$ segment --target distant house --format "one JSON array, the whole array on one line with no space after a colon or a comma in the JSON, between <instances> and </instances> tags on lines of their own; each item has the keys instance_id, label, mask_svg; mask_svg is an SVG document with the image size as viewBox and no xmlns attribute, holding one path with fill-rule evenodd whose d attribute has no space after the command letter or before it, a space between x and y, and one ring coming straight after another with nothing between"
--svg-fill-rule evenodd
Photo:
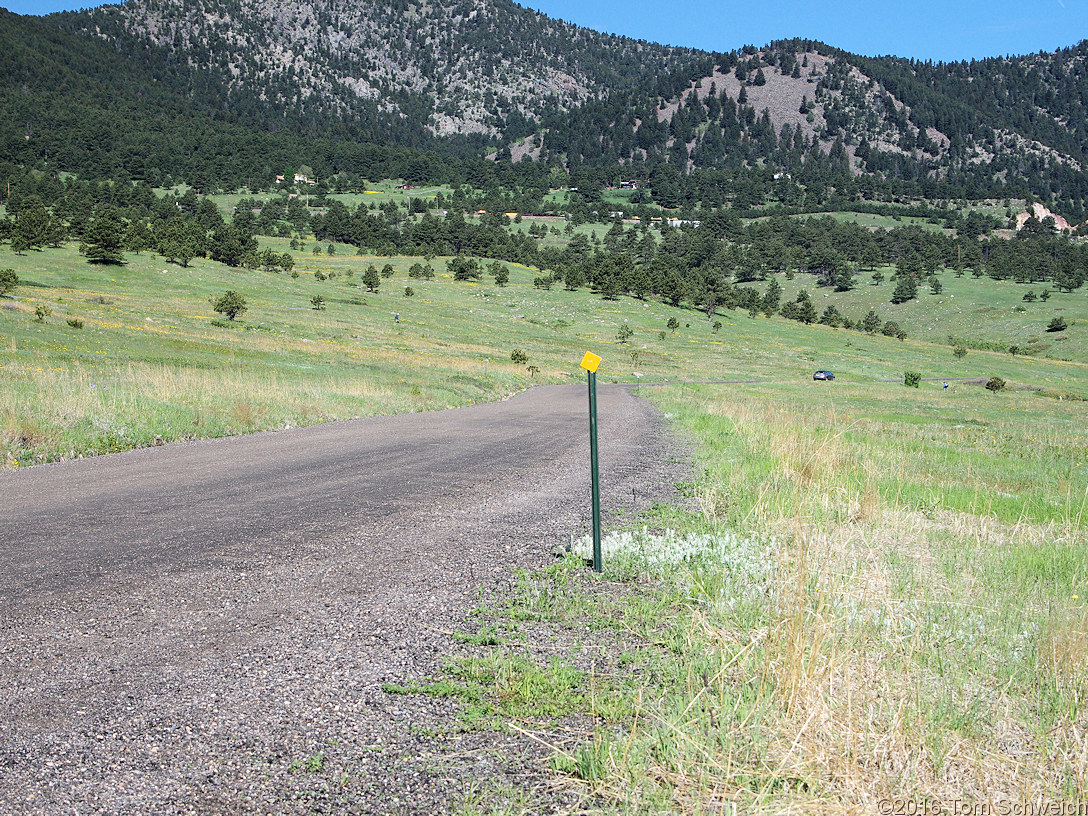
<instances>
[{"instance_id":1,"label":"distant house","mask_svg":"<svg viewBox=\"0 0 1088 816\"><path fill-rule=\"evenodd\" d=\"M677 228L682 226L701 227L701 221L697 220L688 220L684 219L670 218L667 223L670 227Z\"/></svg>"},{"instance_id":2,"label":"distant house","mask_svg":"<svg viewBox=\"0 0 1088 816\"><path fill-rule=\"evenodd\" d=\"M401 190L410 190L415 188L410 184L407 183L399 185L394 189Z\"/></svg>"},{"instance_id":3,"label":"distant house","mask_svg":"<svg viewBox=\"0 0 1088 816\"><path fill-rule=\"evenodd\" d=\"M295 172L293 178L293 183L300 184L315 185L316 181L310 178L307 174ZM286 180L284 175L280 174L275 176L275 182L279 184L285 183Z\"/></svg>"}]
</instances>

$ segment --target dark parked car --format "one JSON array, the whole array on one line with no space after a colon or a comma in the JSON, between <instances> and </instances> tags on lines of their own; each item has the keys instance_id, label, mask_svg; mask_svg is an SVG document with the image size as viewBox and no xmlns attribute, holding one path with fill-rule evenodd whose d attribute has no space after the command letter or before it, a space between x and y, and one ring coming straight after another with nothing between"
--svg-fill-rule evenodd
<instances>
[{"instance_id":1,"label":"dark parked car","mask_svg":"<svg viewBox=\"0 0 1088 816\"><path fill-rule=\"evenodd\" d=\"M826 370L819 370L814 373L813 378L815 380L834 380L835 376L832 371Z\"/></svg>"}]
</instances>

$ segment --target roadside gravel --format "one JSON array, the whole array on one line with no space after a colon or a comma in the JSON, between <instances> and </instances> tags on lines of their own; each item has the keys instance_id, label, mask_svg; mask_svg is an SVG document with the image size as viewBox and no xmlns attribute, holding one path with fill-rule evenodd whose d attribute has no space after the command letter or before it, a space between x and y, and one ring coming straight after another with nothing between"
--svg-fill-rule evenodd
<instances>
[{"instance_id":1,"label":"roadside gravel","mask_svg":"<svg viewBox=\"0 0 1088 816\"><path fill-rule=\"evenodd\" d=\"M588 528L588 458L584 387L537 388L502 404L407 417L384 418L250 437L241 445L202 443L103 457L98 466L68 463L0 476L0 494L11 498L0 518L0 559L7 571L0 597L0 814L405 814L446 812L480 784L535 790L545 809L563 810L571 802L549 782L539 745L515 735L457 730L455 702L419 695L387 695L381 686L434 676L457 646L450 637L481 597L503 591L515 567L537 568L550 562L553 548ZM603 496L611 518L674 497L673 483L691 478L686 457L653 407L621 388L605 388L600 399ZM127 468L160 474L140 480L170 512L135 512L116 524L95 524L98 495L78 487L89 479L104 484ZM262 468L261 462L301 438L296 456L355 450L358 475L344 482L317 477L311 485ZM256 488L237 487L247 466L255 485L287 482L291 487L249 519ZM236 461L243 449L253 460L232 472L230 484L197 478L223 455ZM404 454L369 468L366 441L401 446ZM192 504L171 506L172 497L185 494Z\"/></svg>"}]
</instances>

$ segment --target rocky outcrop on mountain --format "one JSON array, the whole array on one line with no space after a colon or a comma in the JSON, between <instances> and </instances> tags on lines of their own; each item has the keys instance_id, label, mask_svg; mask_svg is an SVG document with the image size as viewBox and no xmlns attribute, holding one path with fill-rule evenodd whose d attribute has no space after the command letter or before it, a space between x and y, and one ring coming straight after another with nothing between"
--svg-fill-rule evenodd
<instances>
[{"instance_id":1,"label":"rocky outcrop on mountain","mask_svg":"<svg viewBox=\"0 0 1088 816\"><path fill-rule=\"evenodd\" d=\"M350 119L360 111L371 109L419 119L437 135L472 133L501 134L512 124L537 118L546 110L566 110L619 89L639 87L691 60L694 51L606 35L549 18L505 0L457 0L453 2L352 0L134 0L123 5L103 7L85 14L82 27L123 47L131 39L149 42L190 67L208 70L222 77L231 95L254 97L269 108Z\"/></svg>"}]
</instances>

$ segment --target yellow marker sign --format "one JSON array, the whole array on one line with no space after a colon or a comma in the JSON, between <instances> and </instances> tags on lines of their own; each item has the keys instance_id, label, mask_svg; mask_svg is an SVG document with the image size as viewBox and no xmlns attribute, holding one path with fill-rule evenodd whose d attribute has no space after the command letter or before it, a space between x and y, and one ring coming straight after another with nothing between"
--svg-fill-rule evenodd
<instances>
[{"instance_id":1,"label":"yellow marker sign","mask_svg":"<svg viewBox=\"0 0 1088 816\"><path fill-rule=\"evenodd\" d=\"M588 371L588 372L595 373L602 360L600 356L596 355L591 352L587 352L581 362L581 367Z\"/></svg>"}]
</instances>

